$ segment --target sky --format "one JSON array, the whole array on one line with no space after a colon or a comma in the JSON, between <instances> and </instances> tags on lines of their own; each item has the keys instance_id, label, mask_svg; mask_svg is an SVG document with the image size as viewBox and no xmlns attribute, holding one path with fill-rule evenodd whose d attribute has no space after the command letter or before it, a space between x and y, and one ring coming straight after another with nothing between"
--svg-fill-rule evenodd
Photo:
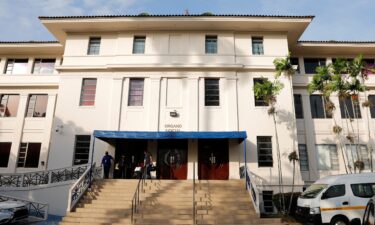
<instances>
[{"instance_id":1,"label":"sky","mask_svg":"<svg viewBox=\"0 0 375 225\"><path fill-rule=\"evenodd\" d=\"M303 40L324 40L375 41L375 0L0 0L0 41L56 40L39 21L38 16L62 16L85 15L122 14L138 14L142 12L146 12L150 14L184 14L187 9L190 14L200 14L204 12L211 12L215 14L256 14L279 15L315 15L314 19L300 39Z\"/></svg>"}]
</instances>

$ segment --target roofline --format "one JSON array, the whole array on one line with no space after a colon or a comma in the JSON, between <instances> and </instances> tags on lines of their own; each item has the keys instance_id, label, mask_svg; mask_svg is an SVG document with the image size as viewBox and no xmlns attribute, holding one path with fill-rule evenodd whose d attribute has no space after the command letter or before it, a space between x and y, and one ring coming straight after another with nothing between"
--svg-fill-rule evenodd
<instances>
[{"instance_id":1,"label":"roofline","mask_svg":"<svg viewBox=\"0 0 375 225\"><path fill-rule=\"evenodd\" d=\"M297 42L299 43L297 44L375 44L375 41L350 41L344 40L340 41L332 40L301 40Z\"/></svg>"},{"instance_id":2,"label":"roofline","mask_svg":"<svg viewBox=\"0 0 375 225\"><path fill-rule=\"evenodd\" d=\"M200 17L241 17L262 18L275 18L298 19L312 19L316 16L310 15L261 15L253 14L255 15L249 14L211 14L213 15L205 14L192 14L188 15L180 14L170 14L162 15L158 14L152 15L146 15L140 14L138 15L94 15L72 16L39 16L38 18L41 20L48 20L71 19L95 19L99 18L103 19L110 18L142 18L153 17L153 18L157 17L161 18L168 17L189 17L193 18Z\"/></svg>"},{"instance_id":3,"label":"roofline","mask_svg":"<svg viewBox=\"0 0 375 225\"><path fill-rule=\"evenodd\" d=\"M35 41L0 41L0 44L8 44L10 45L15 44L60 44L60 42L56 41L48 41L39 40Z\"/></svg>"}]
</instances>

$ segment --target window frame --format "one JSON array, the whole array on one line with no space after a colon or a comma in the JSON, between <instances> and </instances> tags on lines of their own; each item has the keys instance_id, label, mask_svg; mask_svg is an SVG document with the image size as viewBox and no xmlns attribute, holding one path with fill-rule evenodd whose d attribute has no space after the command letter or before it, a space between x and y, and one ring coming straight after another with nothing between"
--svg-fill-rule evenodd
<instances>
[{"instance_id":1,"label":"window frame","mask_svg":"<svg viewBox=\"0 0 375 225\"><path fill-rule=\"evenodd\" d=\"M361 111L359 103L359 100L355 101L353 101L353 99L354 95L350 96L345 98L346 99L339 98L339 102L341 118L344 119L352 119L357 118L355 119L360 119L362 118ZM349 115L346 115L345 110L345 106L347 107ZM358 98L358 96L355 97Z\"/></svg>"},{"instance_id":2,"label":"window frame","mask_svg":"<svg viewBox=\"0 0 375 225\"><path fill-rule=\"evenodd\" d=\"M79 106L82 107L91 107L95 106L96 98L97 82L97 78L82 78L81 90L79 102ZM95 89L91 90L92 89L86 89L88 85L89 86L94 86L92 83L91 85L89 84L85 85L85 81L95 81ZM86 95L87 96L93 96L93 100L85 100ZM85 93L88 91L92 91L95 93L91 94ZM83 104L86 102L92 102L88 104Z\"/></svg>"},{"instance_id":3,"label":"window frame","mask_svg":"<svg viewBox=\"0 0 375 225\"><path fill-rule=\"evenodd\" d=\"M14 118L12 117L17 117L18 113L19 104L20 96L19 94L0 94L0 118L5 118L9 117ZM15 111L15 115L11 116L6 116L6 113L8 106L10 96L17 96L18 100L17 98L18 103L17 101L17 106ZM5 110L4 108L4 113L2 112L1 111L2 104L1 104L4 98L2 97L7 96L7 99L3 101L6 101L6 104L4 106Z\"/></svg>"},{"instance_id":4,"label":"window frame","mask_svg":"<svg viewBox=\"0 0 375 225\"><path fill-rule=\"evenodd\" d=\"M317 152L316 156L317 158L317 164L318 171L339 171L340 169L339 155L338 154L337 145L335 144L316 144L315 147L316 152ZM321 149L327 151L327 147L329 152L330 167L325 168L321 168L319 161L320 158L319 146L326 147L326 149ZM331 153L333 152L335 153L334 155ZM333 155L335 158L333 160Z\"/></svg>"},{"instance_id":5,"label":"window frame","mask_svg":"<svg viewBox=\"0 0 375 225\"><path fill-rule=\"evenodd\" d=\"M56 58L36 58L34 61L32 70L32 74L52 74L54 73L56 64ZM51 72L43 72L41 73L41 70L44 68L49 68L47 67L43 67L43 64L51 63L51 65L53 60L53 64L54 64ZM35 71L38 70L38 72Z\"/></svg>"},{"instance_id":6,"label":"window frame","mask_svg":"<svg viewBox=\"0 0 375 225\"><path fill-rule=\"evenodd\" d=\"M145 54L146 40L146 36L141 35L137 35L133 37L133 43L132 54ZM138 51L140 50L139 47L142 46L141 50L143 51ZM138 45L142 43L143 43L142 45ZM141 42L139 41L142 40Z\"/></svg>"},{"instance_id":7,"label":"window frame","mask_svg":"<svg viewBox=\"0 0 375 225\"><path fill-rule=\"evenodd\" d=\"M346 195L346 185L344 184L336 184L338 185L333 185L327 188L327 190L322 194L322 198L321 199L323 200L335 198L340 197L342 197ZM344 187L344 192L342 193L340 192L339 194L332 196L325 196L327 195L326 193L332 189L336 187L340 187L340 188ZM341 189L340 191L342 191Z\"/></svg>"},{"instance_id":8,"label":"window frame","mask_svg":"<svg viewBox=\"0 0 375 225\"><path fill-rule=\"evenodd\" d=\"M143 78L130 78L129 81L128 99L128 104L126 104L130 107L142 107L144 103L144 93L145 79ZM140 104L136 104L136 101L132 101L132 97L137 96L141 96L141 95L138 95L132 94L132 91L141 91L142 95L142 97ZM142 81L142 89L136 90L132 90L132 82L136 82L137 81Z\"/></svg>"},{"instance_id":9,"label":"window frame","mask_svg":"<svg viewBox=\"0 0 375 225\"><path fill-rule=\"evenodd\" d=\"M218 35L205 35L205 54L218 54Z\"/></svg>"},{"instance_id":10,"label":"window frame","mask_svg":"<svg viewBox=\"0 0 375 225\"><path fill-rule=\"evenodd\" d=\"M29 94L28 98L26 111L25 113L25 117L30 118L44 118L47 116L48 100L48 94ZM36 116L35 111L35 109L38 103L38 97L46 97L46 101L45 110L44 114L39 115L41 116ZM31 107L30 104L32 104L32 101L35 101ZM31 99L35 96L35 100Z\"/></svg>"},{"instance_id":11,"label":"window frame","mask_svg":"<svg viewBox=\"0 0 375 225\"><path fill-rule=\"evenodd\" d=\"M4 74L11 75L18 75L27 74L28 72L28 68L29 58L8 58L6 64L4 71ZM14 73L14 67L18 60L19 62L17 63L26 63L26 71L23 73ZM11 69L9 69L10 65L10 61L11 63ZM25 62L20 62L20 61L24 61Z\"/></svg>"},{"instance_id":12,"label":"window frame","mask_svg":"<svg viewBox=\"0 0 375 225\"><path fill-rule=\"evenodd\" d=\"M41 152L42 143L38 142L21 142L20 145L18 154L17 158L17 162L16 167L19 168L38 168L39 166L39 164ZM39 145L38 155L37 164L35 165L30 166L30 164L28 164L28 160L30 151L30 145ZM25 156L24 157L20 157L20 154L23 154L24 152ZM20 162L20 158L23 158L24 162ZM24 165L20 166L20 164L21 163ZM22 152L24 148L24 150L26 151ZM24 147L25 146L27 147Z\"/></svg>"},{"instance_id":13,"label":"window frame","mask_svg":"<svg viewBox=\"0 0 375 225\"><path fill-rule=\"evenodd\" d=\"M78 165L86 164L90 161L91 139L91 135L77 135L77 134L75 135L74 150L73 160L72 164L73 166ZM80 163L76 163L77 159L77 154L82 155L87 155L87 162ZM77 153L77 148L87 150L87 148L88 146L88 152L86 153ZM88 141L86 140L79 140L77 139L81 137L85 137L86 139L88 136L89 140ZM85 147L79 146L78 145L83 143L89 144ZM77 160L82 160L81 158ZM85 162L85 159L82 159L84 160Z\"/></svg>"},{"instance_id":14,"label":"window frame","mask_svg":"<svg viewBox=\"0 0 375 225\"><path fill-rule=\"evenodd\" d=\"M264 38L261 36L253 36L251 37L252 47L252 55L264 55Z\"/></svg>"},{"instance_id":15,"label":"window frame","mask_svg":"<svg viewBox=\"0 0 375 225\"><path fill-rule=\"evenodd\" d=\"M204 106L207 107L216 107L221 105L220 102L221 101L220 94L220 78L204 78ZM209 91L216 92L218 93L216 94L208 94ZM212 84L214 83L208 84L208 83L214 81L218 83L216 84ZM218 98L217 100L213 99L208 99L211 97ZM215 86L217 86L217 90L213 88ZM207 88L210 87L212 87L211 88Z\"/></svg>"},{"instance_id":16,"label":"window frame","mask_svg":"<svg viewBox=\"0 0 375 225\"><path fill-rule=\"evenodd\" d=\"M332 119L333 114L328 114L326 110L326 100L325 100L323 95L317 94L311 94L309 97L310 104L310 108L311 118L314 119ZM314 115L313 110L314 108L312 104L312 98L319 96L322 104L323 113L323 117L321 117L320 118L318 110ZM317 107L316 109L318 109Z\"/></svg>"},{"instance_id":17,"label":"window frame","mask_svg":"<svg viewBox=\"0 0 375 225\"><path fill-rule=\"evenodd\" d=\"M304 64L305 74L315 74L316 72L316 68L320 66L325 66L327 63L327 59L325 58L303 58L304 60ZM317 65L315 66L314 71L310 71L310 70L309 66L306 66L306 63L308 63L312 64L313 62L311 61L316 60L317 60ZM306 62L309 61L311 62Z\"/></svg>"},{"instance_id":18,"label":"window frame","mask_svg":"<svg viewBox=\"0 0 375 225\"><path fill-rule=\"evenodd\" d=\"M373 120L375 117L375 96L374 94L370 94L369 96L368 94L368 100L370 104L369 111L370 109L370 115Z\"/></svg>"},{"instance_id":19,"label":"window frame","mask_svg":"<svg viewBox=\"0 0 375 225\"><path fill-rule=\"evenodd\" d=\"M299 161L300 165L300 170L303 171L309 171L309 158L308 154L307 145L305 144L298 144ZM303 162L306 162L306 165L303 165Z\"/></svg>"},{"instance_id":20,"label":"window frame","mask_svg":"<svg viewBox=\"0 0 375 225\"><path fill-rule=\"evenodd\" d=\"M89 37L87 52L87 55L100 55L101 43L101 37L97 36L92 36L94 37ZM95 42L96 41L98 42Z\"/></svg>"},{"instance_id":21,"label":"window frame","mask_svg":"<svg viewBox=\"0 0 375 225\"><path fill-rule=\"evenodd\" d=\"M273 153L272 136L257 136L257 154L258 168L264 167L266 168L273 167L274 162L273 157ZM266 158L271 157L271 160L262 160L259 158L264 157ZM262 147L259 145L263 144L270 145L270 147ZM260 140L263 138L269 138L269 140L265 141ZM269 151L266 153L261 153L261 151Z\"/></svg>"},{"instance_id":22,"label":"window frame","mask_svg":"<svg viewBox=\"0 0 375 225\"><path fill-rule=\"evenodd\" d=\"M270 105L264 100L264 98L257 99L255 95L255 93L253 90L254 98L254 106L257 107L266 107ZM253 88L256 84L257 83L262 83L268 80L267 78L260 77L256 77L254 78L253 79Z\"/></svg>"},{"instance_id":23,"label":"window frame","mask_svg":"<svg viewBox=\"0 0 375 225\"><path fill-rule=\"evenodd\" d=\"M293 97L294 102L295 112L296 119L304 119L304 115L303 104L302 95L300 94L294 94ZM297 104L297 103L296 99L297 101L298 99L300 104ZM297 108L297 105L301 106ZM296 98L297 96L297 100Z\"/></svg>"},{"instance_id":24,"label":"window frame","mask_svg":"<svg viewBox=\"0 0 375 225\"><path fill-rule=\"evenodd\" d=\"M9 164L10 155L11 155L12 142L0 142L0 168L7 168ZM9 147L9 149L1 149L5 146ZM5 161L6 162L6 166L5 166L2 165L3 162L4 164L5 165ZM7 153L8 154L3 154L3 153ZM7 157L6 159L6 155L8 155Z\"/></svg>"},{"instance_id":25,"label":"window frame","mask_svg":"<svg viewBox=\"0 0 375 225\"><path fill-rule=\"evenodd\" d=\"M357 183L355 184L350 184L351 190L354 196L361 198L370 198L374 196L375 196L375 183ZM372 191L371 196L369 195L363 196L365 195L359 195L359 192L356 192L360 190L354 190L355 188L353 187L357 186L359 187L360 185L364 186L368 185L371 186L370 189Z\"/></svg>"},{"instance_id":26,"label":"window frame","mask_svg":"<svg viewBox=\"0 0 375 225\"><path fill-rule=\"evenodd\" d=\"M296 73L300 74L298 73L300 73L300 68L299 57L291 57L290 60L291 65L293 66L297 66Z\"/></svg>"}]
</instances>

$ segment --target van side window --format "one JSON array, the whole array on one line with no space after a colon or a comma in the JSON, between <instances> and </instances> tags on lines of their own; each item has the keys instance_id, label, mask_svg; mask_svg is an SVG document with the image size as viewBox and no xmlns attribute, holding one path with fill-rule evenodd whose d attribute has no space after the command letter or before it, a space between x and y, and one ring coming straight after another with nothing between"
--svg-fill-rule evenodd
<instances>
[{"instance_id":1,"label":"van side window","mask_svg":"<svg viewBox=\"0 0 375 225\"><path fill-rule=\"evenodd\" d=\"M370 198L375 195L375 183L367 183L365 184L351 184L351 188L354 195L355 196L365 198Z\"/></svg>"},{"instance_id":2,"label":"van side window","mask_svg":"<svg viewBox=\"0 0 375 225\"><path fill-rule=\"evenodd\" d=\"M335 185L330 187L329 187L325 193L324 194L325 199L337 197L344 196L345 194L345 185Z\"/></svg>"}]
</instances>

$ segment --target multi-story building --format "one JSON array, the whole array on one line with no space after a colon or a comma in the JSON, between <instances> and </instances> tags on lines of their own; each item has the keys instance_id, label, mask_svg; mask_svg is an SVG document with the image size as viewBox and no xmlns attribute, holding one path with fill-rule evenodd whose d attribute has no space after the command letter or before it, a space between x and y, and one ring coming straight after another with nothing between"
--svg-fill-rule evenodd
<instances>
[{"instance_id":1,"label":"multi-story building","mask_svg":"<svg viewBox=\"0 0 375 225\"><path fill-rule=\"evenodd\" d=\"M301 187L325 175L345 173L345 165L350 162L339 148L340 144L332 130L333 119L326 113L321 95L310 95L306 88L317 66L328 64L338 57L352 58L362 53L368 63L374 64L375 55L375 42L307 41L298 41L314 16L299 16L219 15L211 16L189 15L125 16L94 16L40 17L41 22L56 38L57 42L0 42L0 84L1 106L0 131L0 173L15 173L59 168L92 162L99 163L106 150L117 159L124 154L130 166L143 162L143 150L150 151L157 165L157 177L163 179L191 179L195 176L199 179L241 179L245 167L261 180L265 190L273 190L279 181L276 145L279 144L284 185L290 187L292 180L292 164L287 157L290 152L297 149L300 158L295 183ZM291 79L281 77L284 87L278 98L276 119L279 143L275 139L275 127L265 102L254 97L253 85L263 79L273 80L275 72L273 61L286 56L290 52L298 73ZM365 170L369 172L374 152L369 150L374 143L374 110L359 105L356 111L359 116L354 123L349 121L361 143L360 151L365 163ZM339 124L343 124L344 133L352 132L345 118L341 119L340 110L335 110L335 117ZM369 99L374 101L375 78L370 76L367 82ZM359 97L362 102L365 97L363 93ZM340 105L337 97L333 102ZM350 145L345 151L352 152Z\"/></svg>"}]
</instances>

